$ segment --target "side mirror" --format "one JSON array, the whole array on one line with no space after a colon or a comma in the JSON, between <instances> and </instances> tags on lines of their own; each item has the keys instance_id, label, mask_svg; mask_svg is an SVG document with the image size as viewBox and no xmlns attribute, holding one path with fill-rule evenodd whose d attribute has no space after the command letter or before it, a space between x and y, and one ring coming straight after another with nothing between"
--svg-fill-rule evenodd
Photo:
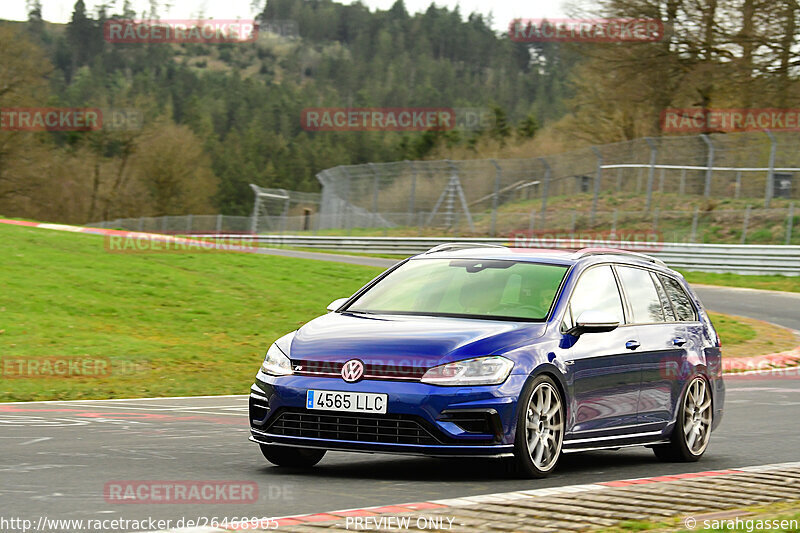
<instances>
[{"instance_id":1,"label":"side mirror","mask_svg":"<svg viewBox=\"0 0 800 533\"><path fill-rule=\"evenodd\" d=\"M617 328L620 324L617 318L604 311L588 310L580 314L575 325L568 333L575 336L579 336L585 333L595 333L610 332Z\"/></svg>"},{"instance_id":2,"label":"side mirror","mask_svg":"<svg viewBox=\"0 0 800 533\"><path fill-rule=\"evenodd\" d=\"M350 298L339 298L330 303L327 307L327 311L334 311L343 305Z\"/></svg>"}]
</instances>

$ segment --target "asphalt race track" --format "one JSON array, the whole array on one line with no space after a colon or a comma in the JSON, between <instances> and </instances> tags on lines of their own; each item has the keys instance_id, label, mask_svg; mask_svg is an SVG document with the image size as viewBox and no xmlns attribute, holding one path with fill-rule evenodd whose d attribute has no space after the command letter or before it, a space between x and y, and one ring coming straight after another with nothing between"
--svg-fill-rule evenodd
<instances>
[{"instance_id":1,"label":"asphalt race track","mask_svg":"<svg viewBox=\"0 0 800 533\"><path fill-rule=\"evenodd\" d=\"M793 461L799 460L800 379L748 376L729 380L725 417L702 461L691 464L669 464L658 462L649 449L637 448L565 456L555 474L545 480L515 480L505 478L498 462L491 460L432 459L332 452L314 470L302 471L272 467L263 459L256 445L248 441L246 396L0 404L0 493L4 515L35 520L41 517L68 519L152 518L171 519L206 517L279 516L604 481ZM106 483L135 480L206 480L251 481L258 483L258 503L209 505L108 503L105 498ZM800 295L704 287L697 290L708 309L766 320L800 331ZM378 267L393 263L389 260L359 258Z\"/></svg>"},{"instance_id":2,"label":"asphalt race track","mask_svg":"<svg viewBox=\"0 0 800 533\"><path fill-rule=\"evenodd\" d=\"M701 300L708 309L723 313L744 316L771 322L800 332L800 293L791 293L746 289L741 289L705 286L693 287Z\"/></svg>"},{"instance_id":3,"label":"asphalt race track","mask_svg":"<svg viewBox=\"0 0 800 533\"><path fill-rule=\"evenodd\" d=\"M496 460L434 459L330 452L317 468L306 472L268 466L256 446L248 441L245 396L117 401L47 402L0 405L1 439L0 470L3 481L0 492L5 514L37 521L40 516L67 519L107 519L180 518L210 516L276 516L594 482L798 460L797 443L800 439L800 380L739 379L729 382L729 394L724 423L713 435L710 448L701 462L689 464L660 464L648 449L638 448L566 456L555 474L544 480L505 480ZM166 504L108 504L104 498L105 483L132 480L250 480L258 483L259 503L206 505Z\"/></svg>"}]
</instances>

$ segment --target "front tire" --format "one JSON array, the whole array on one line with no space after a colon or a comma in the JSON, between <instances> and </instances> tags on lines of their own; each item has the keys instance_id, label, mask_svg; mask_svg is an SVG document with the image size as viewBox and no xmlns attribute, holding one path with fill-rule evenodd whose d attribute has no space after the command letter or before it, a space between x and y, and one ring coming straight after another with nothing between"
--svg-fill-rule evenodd
<instances>
[{"instance_id":1,"label":"front tire","mask_svg":"<svg viewBox=\"0 0 800 533\"><path fill-rule=\"evenodd\" d=\"M561 457L565 423L565 414L564 401L555 382L548 376L540 374L525 387L518 403L517 422L514 451L513 471L519 476L529 478L541 478L547 476L556 466Z\"/></svg>"},{"instance_id":2,"label":"front tire","mask_svg":"<svg viewBox=\"0 0 800 533\"><path fill-rule=\"evenodd\" d=\"M262 453L267 460L274 465L286 467L305 468L310 468L317 464L324 456L327 450L312 449L310 448L297 448L286 446L280 446L265 444L259 444Z\"/></svg>"},{"instance_id":3,"label":"front tire","mask_svg":"<svg viewBox=\"0 0 800 533\"><path fill-rule=\"evenodd\" d=\"M712 403L709 384L703 377L697 376L689 383L683 398L669 444L653 446L653 450L657 458L663 461L676 462L697 462L707 449L710 438L712 419Z\"/></svg>"}]
</instances>

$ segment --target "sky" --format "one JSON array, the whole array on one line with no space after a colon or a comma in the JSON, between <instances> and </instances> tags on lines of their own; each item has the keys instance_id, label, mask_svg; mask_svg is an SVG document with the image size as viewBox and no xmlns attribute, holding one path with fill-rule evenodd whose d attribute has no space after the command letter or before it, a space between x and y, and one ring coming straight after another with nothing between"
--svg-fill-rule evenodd
<instances>
[{"instance_id":1,"label":"sky","mask_svg":"<svg viewBox=\"0 0 800 533\"><path fill-rule=\"evenodd\" d=\"M506 31L511 20L515 18L552 18L565 17L563 0L502 0L495 2L488 0L435 0L435 4L440 7L446 6L453 9L457 4L465 17L473 11L486 15L492 13L494 30ZM201 13L206 17L224 19L253 18L257 11L252 6L254 0L160 0L158 5L168 4L172 7L162 7L159 12L163 19L178 19L194 17ZM43 18L49 22L68 23L76 0L42 0ZM27 20L26 0L0 0L0 19L15 20ZM432 0L405 0L406 9L412 13L426 10ZM371 9L388 9L396 0L361 0ZM93 13L97 5L104 3L112 3L122 6L122 0L84 0L88 10ZM149 9L149 0L130 0L138 14ZM353 0L335 0L340 3L350 4ZM257 4L263 6L265 0L257 0Z\"/></svg>"}]
</instances>

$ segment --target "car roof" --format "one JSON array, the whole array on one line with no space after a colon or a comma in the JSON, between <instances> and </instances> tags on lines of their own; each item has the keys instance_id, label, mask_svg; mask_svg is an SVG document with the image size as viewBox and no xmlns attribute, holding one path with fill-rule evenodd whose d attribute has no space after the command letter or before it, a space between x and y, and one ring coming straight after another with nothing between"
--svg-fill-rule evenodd
<instances>
[{"instance_id":1,"label":"car roof","mask_svg":"<svg viewBox=\"0 0 800 533\"><path fill-rule=\"evenodd\" d=\"M477 259L523 261L528 262L543 262L568 266L580 263L602 263L607 262L655 267L665 271L671 271L661 260L644 254L627 250L610 248L557 249L539 248L515 248L496 245L486 245L466 243L450 243L440 245L414 257L414 259L432 258L449 259Z\"/></svg>"}]
</instances>

